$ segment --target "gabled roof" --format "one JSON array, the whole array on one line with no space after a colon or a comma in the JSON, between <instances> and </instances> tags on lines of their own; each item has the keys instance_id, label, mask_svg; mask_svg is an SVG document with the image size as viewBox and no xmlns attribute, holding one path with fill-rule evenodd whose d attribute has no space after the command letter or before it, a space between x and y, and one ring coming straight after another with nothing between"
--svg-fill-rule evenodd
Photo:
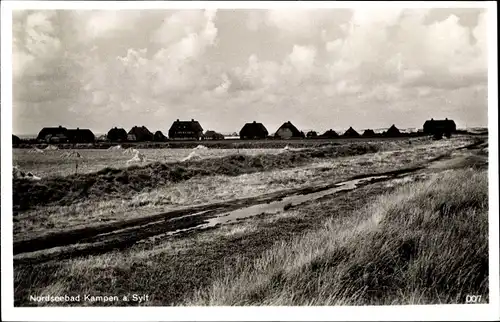
<instances>
[{"instance_id":1,"label":"gabled roof","mask_svg":"<svg viewBox=\"0 0 500 322\"><path fill-rule=\"evenodd\" d=\"M387 129L386 135L397 135L401 134L398 128L393 124L388 130Z\"/></svg>"},{"instance_id":2,"label":"gabled roof","mask_svg":"<svg viewBox=\"0 0 500 322\"><path fill-rule=\"evenodd\" d=\"M343 135L343 136L350 137L355 137L359 136L359 133L355 131L351 126Z\"/></svg>"},{"instance_id":3,"label":"gabled roof","mask_svg":"<svg viewBox=\"0 0 500 322\"><path fill-rule=\"evenodd\" d=\"M276 132L276 133L282 129L289 129L292 133L292 137L302 137L303 135L303 133L298 130L290 121L287 121L280 126Z\"/></svg>"}]
</instances>

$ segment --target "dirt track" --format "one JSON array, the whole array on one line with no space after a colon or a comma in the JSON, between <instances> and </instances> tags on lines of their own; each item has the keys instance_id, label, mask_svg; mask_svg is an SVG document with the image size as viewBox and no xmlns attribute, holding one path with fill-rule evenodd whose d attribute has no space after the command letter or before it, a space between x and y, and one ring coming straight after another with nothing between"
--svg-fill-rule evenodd
<instances>
[{"instance_id":1,"label":"dirt track","mask_svg":"<svg viewBox=\"0 0 500 322\"><path fill-rule=\"evenodd\" d=\"M26 240L19 240L14 242L14 264L30 264L84 255L104 253L112 250L128 248L137 243L152 237L176 232L180 235L194 233L202 229L212 229L217 228L219 224L209 227L205 227L209 220L226 213L260 204L266 204L278 201L291 196L307 195L337 187L341 182L337 182L329 184L283 191L252 198L239 199L225 202L186 208L141 218L137 218L103 225L54 233ZM441 170L448 167L451 160L454 167L464 163L480 167L487 166L487 156L478 156L478 146L483 142L479 142L469 146L456 149L457 155L444 155L429 161L425 167L410 168L394 171L353 177L352 180L380 176L385 176L358 183L353 189L376 182L385 181L415 174L420 172ZM336 193L341 193L345 190Z\"/></svg>"}]
</instances>

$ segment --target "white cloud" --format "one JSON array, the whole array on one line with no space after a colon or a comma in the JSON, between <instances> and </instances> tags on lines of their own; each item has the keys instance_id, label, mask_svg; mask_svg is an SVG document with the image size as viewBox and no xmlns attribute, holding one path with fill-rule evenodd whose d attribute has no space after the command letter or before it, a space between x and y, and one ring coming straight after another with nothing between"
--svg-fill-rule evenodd
<instances>
[{"instance_id":1,"label":"white cloud","mask_svg":"<svg viewBox=\"0 0 500 322\"><path fill-rule=\"evenodd\" d=\"M18 12L14 15L13 52L14 95L19 128L33 128L64 119L76 123L105 130L112 125L130 126L139 123L165 129L172 118L199 118L218 131L234 130L235 125L261 115L263 121L279 126L284 115L299 115L297 122L309 127L336 128L328 122L334 119L345 127L389 122L396 123L396 117L406 123L428 117L447 98L446 114L458 113L463 120L484 121L487 115L485 103L487 72L486 14L474 9L479 15L477 25L464 25L459 13L445 15L439 20L428 20L432 10L426 9L362 10L270 10L248 11L241 25L221 18L224 14L209 10L147 11ZM414 114L404 117L393 111L406 109ZM36 116L38 121L25 119ZM478 114L478 106L484 107Z\"/></svg>"}]
</instances>

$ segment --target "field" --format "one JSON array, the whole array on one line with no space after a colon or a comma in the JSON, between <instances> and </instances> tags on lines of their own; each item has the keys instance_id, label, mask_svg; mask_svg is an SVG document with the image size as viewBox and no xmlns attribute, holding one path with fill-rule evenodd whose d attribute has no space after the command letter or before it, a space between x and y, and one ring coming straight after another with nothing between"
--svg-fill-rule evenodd
<instances>
[{"instance_id":1,"label":"field","mask_svg":"<svg viewBox=\"0 0 500 322\"><path fill-rule=\"evenodd\" d=\"M465 294L483 294L483 300L488 301L488 226L487 137L464 136L438 141L422 138L361 141L284 148L250 149L143 149L148 161L133 165L125 163L133 156L123 151L78 149L83 158L75 175L72 161L60 157L67 149L30 153L25 149L14 150L14 164L43 178L39 181L14 179L15 306L55 305L329 305L463 303ZM137 303L118 301L49 303L30 300L29 295L124 295L133 293L149 295L148 301ZM200 159L180 161L194 151Z\"/></svg>"},{"instance_id":2,"label":"field","mask_svg":"<svg viewBox=\"0 0 500 322\"><path fill-rule=\"evenodd\" d=\"M127 161L133 158L134 155L133 148L125 148L120 150L98 149L77 149L41 150L43 152L36 152L32 149L13 149L13 161L14 165L18 165L23 170L32 172L40 177L59 176L65 176L77 173L87 173L96 172L107 167L124 168L128 166ZM176 149L165 148L161 149L136 149L146 156L146 160L140 164L148 164L156 162L178 162L189 156L193 151L201 158L216 158L238 153L245 155L256 155L262 153L278 153L280 149L242 149L238 150L230 149ZM66 156L72 152L78 152L82 157L77 159L74 157ZM78 169L75 168L78 161Z\"/></svg>"}]
</instances>

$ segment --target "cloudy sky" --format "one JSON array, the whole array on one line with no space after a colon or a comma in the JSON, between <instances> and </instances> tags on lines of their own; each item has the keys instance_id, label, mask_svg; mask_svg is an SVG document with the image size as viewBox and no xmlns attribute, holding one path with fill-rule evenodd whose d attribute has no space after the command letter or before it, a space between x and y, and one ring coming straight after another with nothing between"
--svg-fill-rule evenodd
<instances>
[{"instance_id":1,"label":"cloudy sky","mask_svg":"<svg viewBox=\"0 0 500 322\"><path fill-rule=\"evenodd\" d=\"M88 127L97 133L104 133L114 126L129 128L135 125L146 125L150 130L167 132L174 119L198 119L204 128L223 132L238 131L245 122L260 121L272 132L285 121L290 121L303 130L345 129L352 126L356 129L389 127L393 123L400 128L420 127L427 118L454 118L459 126L487 126L487 33L486 12L481 9L372 9L251 10L43 11L15 11L13 15L13 132L19 134L36 134L44 126Z\"/></svg>"}]
</instances>

